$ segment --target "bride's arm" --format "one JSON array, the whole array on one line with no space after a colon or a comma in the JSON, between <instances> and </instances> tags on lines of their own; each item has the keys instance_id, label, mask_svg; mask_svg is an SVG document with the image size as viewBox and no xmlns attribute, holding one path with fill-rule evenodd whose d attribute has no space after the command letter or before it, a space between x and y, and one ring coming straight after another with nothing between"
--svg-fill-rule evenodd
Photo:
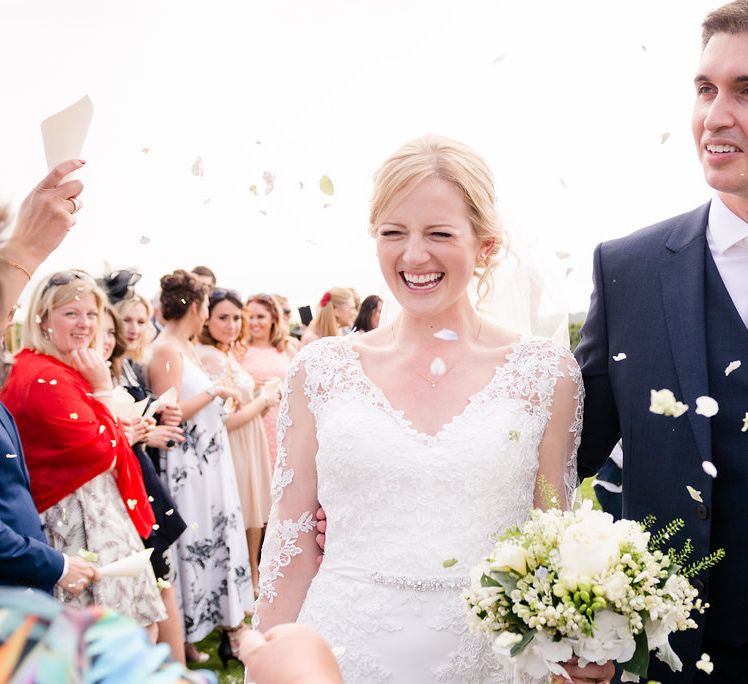
<instances>
[{"instance_id":1,"label":"bride's arm","mask_svg":"<svg viewBox=\"0 0 748 684\"><path fill-rule=\"evenodd\" d=\"M560 357L550 410L550 417L542 440L539 447L539 465L534 498L534 506L544 508L549 507L548 494L553 493L558 499L558 507L566 509L571 507L577 482L576 454L581 435L584 392L580 369L572 354L567 352Z\"/></svg>"},{"instance_id":2,"label":"bride's arm","mask_svg":"<svg viewBox=\"0 0 748 684\"><path fill-rule=\"evenodd\" d=\"M306 373L301 362L296 358L289 368L287 382L280 405L278 421L278 452L272 487L273 503L262 552L259 587L260 595L256 608L254 625L264 631L278 624L295 621L312 580L318 569L317 558L320 552L315 539L315 514L318 508L316 462L317 442L314 418L308 406L308 399L305 395Z\"/></svg>"}]
</instances>

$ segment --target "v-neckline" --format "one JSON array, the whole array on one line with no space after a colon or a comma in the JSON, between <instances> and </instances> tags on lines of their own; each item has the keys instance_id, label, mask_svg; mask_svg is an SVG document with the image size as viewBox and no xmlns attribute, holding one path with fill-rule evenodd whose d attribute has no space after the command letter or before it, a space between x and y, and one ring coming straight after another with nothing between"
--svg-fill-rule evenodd
<instances>
[{"instance_id":1,"label":"v-neckline","mask_svg":"<svg viewBox=\"0 0 748 684\"><path fill-rule=\"evenodd\" d=\"M502 364L496 366L490 379L484 386L468 396L464 408L445 422L434 435L418 429L413 425L413 421L406 416L404 410L395 408L385 393L367 374L362 365L359 352L353 346L353 340L345 340L356 371L361 377L385 412L397 420L405 431L414 437L429 444L439 441L449 429L468 415L470 410L477 402L485 394L493 387L500 375L514 363L519 347L526 342L526 336L522 335L509 345L510 350Z\"/></svg>"}]
</instances>

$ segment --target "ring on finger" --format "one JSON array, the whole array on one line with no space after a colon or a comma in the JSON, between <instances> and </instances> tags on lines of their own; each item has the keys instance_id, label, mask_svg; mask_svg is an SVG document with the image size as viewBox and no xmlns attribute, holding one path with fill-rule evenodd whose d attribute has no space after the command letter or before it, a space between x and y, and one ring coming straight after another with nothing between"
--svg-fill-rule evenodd
<instances>
[{"instance_id":1,"label":"ring on finger","mask_svg":"<svg viewBox=\"0 0 748 684\"><path fill-rule=\"evenodd\" d=\"M68 200L72 203L73 207L72 211L69 213L74 214L80 210L82 206L82 202L76 197L69 197Z\"/></svg>"}]
</instances>

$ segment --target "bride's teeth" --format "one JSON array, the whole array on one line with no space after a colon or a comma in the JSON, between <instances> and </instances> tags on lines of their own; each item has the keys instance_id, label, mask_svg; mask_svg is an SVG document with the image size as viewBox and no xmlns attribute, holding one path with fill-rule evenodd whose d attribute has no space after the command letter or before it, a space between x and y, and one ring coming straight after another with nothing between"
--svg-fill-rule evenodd
<instances>
[{"instance_id":1,"label":"bride's teeth","mask_svg":"<svg viewBox=\"0 0 748 684\"><path fill-rule=\"evenodd\" d=\"M707 145L707 150L714 153L734 152L738 152L738 148L734 146L730 145Z\"/></svg>"}]
</instances>

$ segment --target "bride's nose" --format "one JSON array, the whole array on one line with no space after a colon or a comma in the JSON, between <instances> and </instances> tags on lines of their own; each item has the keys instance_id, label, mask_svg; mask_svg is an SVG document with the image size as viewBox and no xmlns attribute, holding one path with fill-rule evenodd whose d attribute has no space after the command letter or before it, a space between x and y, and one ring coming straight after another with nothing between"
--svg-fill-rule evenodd
<instances>
[{"instance_id":1,"label":"bride's nose","mask_svg":"<svg viewBox=\"0 0 748 684\"><path fill-rule=\"evenodd\" d=\"M412 234L408 236L403 255L403 260L406 265L411 266L418 266L424 264L429 260L430 256L427 243L422 236Z\"/></svg>"}]
</instances>

